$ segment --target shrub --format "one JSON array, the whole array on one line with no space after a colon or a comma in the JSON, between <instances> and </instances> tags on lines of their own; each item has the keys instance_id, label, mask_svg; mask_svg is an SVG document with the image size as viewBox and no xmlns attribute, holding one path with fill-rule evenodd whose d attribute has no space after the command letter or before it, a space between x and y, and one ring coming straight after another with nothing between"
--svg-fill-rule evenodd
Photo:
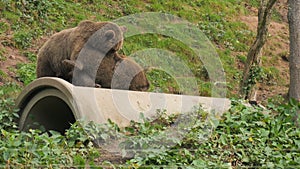
<instances>
[{"instance_id":1,"label":"shrub","mask_svg":"<svg viewBox=\"0 0 300 169\"><path fill-rule=\"evenodd\" d=\"M18 65L17 75L24 84L27 85L35 79L36 79L36 64L34 63L23 63Z\"/></svg>"},{"instance_id":2,"label":"shrub","mask_svg":"<svg viewBox=\"0 0 300 169\"><path fill-rule=\"evenodd\" d=\"M165 166L199 168L214 168L243 167L284 168L289 167L293 168L300 165L300 151L299 153L300 144L299 140L300 132L299 127L296 127L294 119L300 106L299 104L291 103L279 106L273 106L268 111L258 107L247 107L240 102L233 100L232 107L228 112L224 114L217 128L211 134L206 141L199 144L196 137L198 130L194 130L189 134L176 146L168 150L157 153L150 156L137 156L127 163L134 166L154 166L161 167Z\"/></svg>"},{"instance_id":3,"label":"shrub","mask_svg":"<svg viewBox=\"0 0 300 169\"><path fill-rule=\"evenodd\" d=\"M13 35L13 39L15 43L15 46L21 49L25 49L29 47L30 47L32 39L32 35L29 33L23 30L18 32L17 32Z\"/></svg>"}]
</instances>

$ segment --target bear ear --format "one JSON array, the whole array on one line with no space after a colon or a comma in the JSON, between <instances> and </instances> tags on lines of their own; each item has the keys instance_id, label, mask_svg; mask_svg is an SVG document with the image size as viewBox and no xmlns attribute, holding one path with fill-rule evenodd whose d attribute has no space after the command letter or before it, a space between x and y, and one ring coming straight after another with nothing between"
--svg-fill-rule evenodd
<instances>
[{"instance_id":1,"label":"bear ear","mask_svg":"<svg viewBox=\"0 0 300 169\"><path fill-rule=\"evenodd\" d=\"M123 33L127 32L127 27L125 26L120 26L120 28Z\"/></svg>"},{"instance_id":2,"label":"bear ear","mask_svg":"<svg viewBox=\"0 0 300 169\"><path fill-rule=\"evenodd\" d=\"M151 66L143 68L145 73L149 72L153 70L155 70L155 68L153 67L149 67Z\"/></svg>"},{"instance_id":3,"label":"bear ear","mask_svg":"<svg viewBox=\"0 0 300 169\"><path fill-rule=\"evenodd\" d=\"M110 40L114 38L115 36L115 32L113 30L109 30L105 32L105 37L108 39L106 40Z\"/></svg>"},{"instance_id":4,"label":"bear ear","mask_svg":"<svg viewBox=\"0 0 300 169\"><path fill-rule=\"evenodd\" d=\"M79 27L86 26L94 24L94 22L89 20L83 20L85 21L81 21L78 25Z\"/></svg>"}]
</instances>

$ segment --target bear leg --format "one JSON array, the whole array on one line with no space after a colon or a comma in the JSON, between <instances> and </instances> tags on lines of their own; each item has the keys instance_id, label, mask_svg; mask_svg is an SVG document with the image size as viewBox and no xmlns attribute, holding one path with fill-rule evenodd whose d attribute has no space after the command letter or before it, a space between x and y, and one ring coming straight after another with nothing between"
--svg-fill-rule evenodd
<instances>
[{"instance_id":1,"label":"bear leg","mask_svg":"<svg viewBox=\"0 0 300 169\"><path fill-rule=\"evenodd\" d=\"M46 60L41 59L43 58L38 58L37 66L36 70L37 78L44 77L49 77L47 76L54 77L55 77L57 73L55 72L54 71L51 66L50 63Z\"/></svg>"}]
</instances>

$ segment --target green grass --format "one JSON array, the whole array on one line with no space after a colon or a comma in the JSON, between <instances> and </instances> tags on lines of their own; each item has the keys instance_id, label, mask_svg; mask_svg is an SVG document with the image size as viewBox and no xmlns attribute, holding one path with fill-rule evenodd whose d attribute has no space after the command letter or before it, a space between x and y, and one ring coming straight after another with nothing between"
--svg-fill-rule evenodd
<instances>
[{"instance_id":1,"label":"green grass","mask_svg":"<svg viewBox=\"0 0 300 169\"><path fill-rule=\"evenodd\" d=\"M5 61L7 59L4 55L5 51L4 47L3 49L0 49L0 61Z\"/></svg>"}]
</instances>

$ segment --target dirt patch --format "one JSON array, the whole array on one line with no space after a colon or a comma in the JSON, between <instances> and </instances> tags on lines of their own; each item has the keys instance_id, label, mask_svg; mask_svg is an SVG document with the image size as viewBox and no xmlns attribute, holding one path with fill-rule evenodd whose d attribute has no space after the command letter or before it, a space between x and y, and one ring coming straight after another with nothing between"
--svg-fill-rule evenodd
<instances>
[{"instance_id":1,"label":"dirt patch","mask_svg":"<svg viewBox=\"0 0 300 169\"><path fill-rule=\"evenodd\" d=\"M0 86L8 82L16 82L20 85L22 86L23 84L24 83L20 82L16 74L17 65L20 63L28 63L30 62L28 58L23 54L23 51L18 49L14 47L11 32L9 29L7 32L3 33L0 37L0 49L1 53L0 68L1 73L0 80ZM49 37L42 37L40 38L32 41L32 46L28 49L26 49L26 52L30 52L35 54L36 56L38 52L38 50L46 41Z\"/></svg>"},{"instance_id":2,"label":"dirt patch","mask_svg":"<svg viewBox=\"0 0 300 169\"><path fill-rule=\"evenodd\" d=\"M288 14L288 0L278 0L276 3L275 7L274 7L281 17L281 19L284 23L288 23L287 12Z\"/></svg>"},{"instance_id":3,"label":"dirt patch","mask_svg":"<svg viewBox=\"0 0 300 169\"><path fill-rule=\"evenodd\" d=\"M27 63L28 61L28 59L20 54L19 51L12 47L5 47L1 44L0 43L0 48L3 49L5 49L3 53L3 56L6 58L2 58L2 60L0 63L0 70L7 76L1 76L0 78L0 82L2 82L2 84L6 82L13 81L15 81L21 84L23 84L18 81L17 76L15 71L18 63Z\"/></svg>"},{"instance_id":4,"label":"dirt patch","mask_svg":"<svg viewBox=\"0 0 300 169\"><path fill-rule=\"evenodd\" d=\"M113 166L123 165L125 164L127 160L132 159L127 157L121 157L123 156L119 153L115 153L111 152L101 149L100 150L99 149L100 153L101 154L99 158L95 159L94 161L96 164L101 166L102 165L106 168L114 168L109 166L109 163L115 165Z\"/></svg>"},{"instance_id":5,"label":"dirt patch","mask_svg":"<svg viewBox=\"0 0 300 169\"><path fill-rule=\"evenodd\" d=\"M12 32L9 27L6 31L7 32L2 32L0 38L0 50L1 54L0 67L1 74L0 79L0 85L2 85L7 82L14 81L16 81L21 84L17 79L16 76L15 70L18 63L27 63L28 59L20 54L20 52L18 49L14 48L12 38ZM6 23L6 25L10 25L9 22L2 18L1 17L0 22Z\"/></svg>"},{"instance_id":6,"label":"dirt patch","mask_svg":"<svg viewBox=\"0 0 300 169\"><path fill-rule=\"evenodd\" d=\"M278 70L278 74L273 78L271 83L259 84L259 89L257 94L257 98L259 101L263 101L271 97L279 95L286 95L288 90L289 82L289 65L288 61L289 49L289 35L288 26L287 13L288 9L286 0L279 0L275 6L276 11L280 14L281 22L271 22L269 26L269 33L267 41L263 49L262 55L263 57L262 62L263 66L274 70ZM257 10L252 7L248 7L248 9L252 15L248 16L241 16L240 21L246 24L251 31L256 32L257 30L258 19L256 15L257 15Z\"/></svg>"}]
</instances>

